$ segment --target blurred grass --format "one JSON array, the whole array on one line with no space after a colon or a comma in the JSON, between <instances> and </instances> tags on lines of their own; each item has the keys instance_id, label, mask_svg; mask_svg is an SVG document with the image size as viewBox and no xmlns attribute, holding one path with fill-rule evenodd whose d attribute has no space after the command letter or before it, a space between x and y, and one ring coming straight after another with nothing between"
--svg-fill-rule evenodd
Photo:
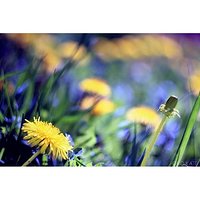
<instances>
[{"instance_id":1,"label":"blurred grass","mask_svg":"<svg viewBox=\"0 0 200 200\"><path fill-rule=\"evenodd\" d=\"M181 162L183 157L189 140L192 133L192 131L194 128L195 123L200 109L200 93L197 97L191 112L187 123L186 126L185 130L183 134L182 139L176 153L173 162L172 160L172 165L175 166L179 166Z\"/></svg>"}]
</instances>

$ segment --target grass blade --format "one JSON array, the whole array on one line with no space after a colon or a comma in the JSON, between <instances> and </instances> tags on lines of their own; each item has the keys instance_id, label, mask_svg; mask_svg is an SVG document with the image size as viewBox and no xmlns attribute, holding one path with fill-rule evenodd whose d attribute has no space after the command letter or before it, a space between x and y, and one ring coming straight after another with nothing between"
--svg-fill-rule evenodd
<instances>
[{"instance_id":1,"label":"grass blade","mask_svg":"<svg viewBox=\"0 0 200 200\"><path fill-rule=\"evenodd\" d=\"M11 72L3 75L3 77L1 74L0 79L0 81L6 80L6 79L11 77L14 76L19 75L17 74L22 74L25 72L21 71L14 71L16 72Z\"/></svg>"},{"instance_id":2,"label":"grass blade","mask_svg":"<svg viewBox=\"0 0 200 200\"><path fill-rule=\"evenodd\" d=\"M196 100L191 113L190 114L185 130L179 146L175 155L173 162L172 161L173 166L179 166L180 163L182 159L188 143L190 137L198 115L199 109L200 111L200 94L199 94Z\"/></svg>"}]
</instances>

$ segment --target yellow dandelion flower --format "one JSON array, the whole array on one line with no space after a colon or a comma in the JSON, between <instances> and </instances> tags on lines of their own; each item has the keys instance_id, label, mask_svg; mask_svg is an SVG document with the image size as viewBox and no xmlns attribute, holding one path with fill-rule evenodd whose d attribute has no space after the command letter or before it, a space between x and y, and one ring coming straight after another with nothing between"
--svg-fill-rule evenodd
<instances>
[{"instance_id":1,"label":"yellow dandelion flower","mask_svg":"<svg viewBox=\"0 0 200 200\"><path fill-rule=\"evenodd\" d=\"M83 98L81 102L80 107L82 110L85 110L90 108L96 104L100 99L99 99L94 96L89 96L84 98Z\"/></svg>"},{"instance_id":2,"label":"yellow dandelion flower","mask_svg":"<svg viewBox=\"0 0 200 200\"><path fill-rule=\"evenodd\" d=\"M143 41L146 45L148 49L147 53L148 57L153 57L162 56L162 45L160 41L159 40L159 36L157 35L144 35L142 38Z\"/></svg>"},{"instance_id":3,"label":"yellow dandelion flower","mask_svg":"<svg viewBox=\"0 0 200 200\"><path fill-rule=\"evenodd\" d=\"M170 59L177 58L183 57L182 56L182 51L181 47L176 41L171 38L167 37L160 37L159 39L163 46L163 51L162 51L164 56Z\"/></svg>"},{"instance_id":4,"label":"yellow dandelion flower","mask_svg":"<svg viewBox=\"0 0 200 200\"><path fill-rule=\"evenodd\" d=\"M36 34L37 37L33 40L32 45L32 47L36 56L40 56L38 57L44 56L50 52L55 52L53 53L57 52L55 50L56 46L56 42L53 36L52 35L44 34Z\"/></svg>"},{"instance_id":5,"label":"yellow dandelion flower","mask_svg":"<svg viewBox=\"0 0 200 200\"><path fill-rule=\"evenodd\" d=\"M47 72L52 73L56 70L54 69L58 69L60 66L60 65L62 62L61 58L56 54L54 52L51 52L47 53L44 57L44 67Z\"/></svg>"},{"instance_id":6,"label":"yellow dandelion flower","mask_svg":"<svg viewBox=\"0 0 200 200\"><path fill-rule=\"evenodd\" d=\"M143 124L153 126L151 127L156 128L159 124L161 120L160 116L159 116L155 110L149 107L145 106L138 106L140 107L135 107L129 110L126 115L126 118L130 121Z\"/></svg>"},{"instance_id":7,"label":"yellow dandelion flower","mask_svg":"<svg viewBox=\"0 0 200 200\"><path fill-rule=\"evenodd\" d=\"M132 54L132 58L135 59L139 59L151 56L150 52L149 51L149 47L148 45L141 36L137 37L132 37L132 38L130 37L128 41L135 47L133 47L133 51L134 53Z\"/></svg>"},{"instance_id":8,"label":"yellow dandelion flower","mask_svg":"<svg viewBox=\"0 0 200 200\"><path fill-rule=\"evenodd\" d=\"M192 91L194 95L198 95L200 91L200 70L197 70L194 72L193 73L189 78L188 85L189 90L191 87L191 91Z\"/></svg>"},{"instance_id":9,"label":"yellow dandelion flower","mask_svg":"<svg viewBox=\"0 0 200 200\"><path fill-rule=\"evenodd\" d=\"M116 39L115 42L116 44L120 50L121 56L122 59L126 60L126 59L128 60L133 58L133 57L136 58L137 56L135 57L135 56L137 52L137 51L134 47L134 46L127 38L123 37L124 38Z\"/></svg>"},{"instance_id":10,"label":"yellow dandelion flower","mask_svg":"<svg viewBox=\"0 0 200 200\"><path fill-rule=\"evenodd\" d=\"M180 45L172 38L164 36L158 35L143 35L137 36L129 35L121 38L109 40L105 39L100 39L94 46L94 52L100 57L105 60L129 60L140 59L163 56L169 59L179 58L182 57L182 49Z\"/></svg>"},{"instance_id":11,"label":"yellow dandelion flower","mask_svg":"<svg viewBox=\"0 0 200 200\"><path fill-rule=\"evenodd\" d=\"M137 51L133 54L133 58L156 57L163 56L168 58L171 59L179 57L183 56L182 55L182 50L180 46L176 41L171 38L157 35L142 35L137 37L129 36L126 37L127 41L133 45L134 45L134 49Z\"/></svg>"},{"instance_id":12,"label":"yellow dandelion flower","mask_svg":"<svg viewBox=\"0 0 200 200\"><path fill-rule=\"evenodd\" d=\"M37 43L37 41L34 41L36 42L32 45L33 51L34 49L34 54L39 57L43 56L49 53L50 52L55 52L54 46L52 46L46 43Z\"/></svg>"},{"instance_id":13,"label":"yellow dandelion flower","mask_svg":"<svg viewBox=\"0 0 200 200\"><path fill-rule=\"evenodd\" d=\"M88 54L86 56L81 59L81 60L77 62L77 66L82 66L80 67L85 66L89 65L89 64L91 60L91 56L92 55Z\"/></svg>"},{"instance_id":14,"label":"yellow dandelion flower","mask_svg":"<svg viewBox=\"0 0 200 200\"><path fill-rule=\"evenodd\" d=\"M92 114L95 115L103 115L113 112L115 108L115 106L113 102L107 99L103 98L100 99L94 96L89 96L91 97L85 97L82 101L80 106L82 110L87 109L88 109L92 107L93 107L92 110Z\"/></svg>"},{"instance_id":15,"label":"yellow dandelion flower","mask_svg":"<svg viewBox=\"0 0 200 200\"><path fill-rule=\"evenodd\" d=\"M39 148L39 152L43 154L47 153L53 157L54 159L58 158L59 159L68 159L68 151L72 150L72 147L70 143L68 138L64 136L64 134L60 132L60 130L51 124L46 122L40 121L40 118L36 119L35 117L33 122L28 121L28 120L23 124L22 131L26 133L26 135L23 139L27 140L31 147L37 147Z\"/></svg>"},{"instance_id":16,"label":"yellow dandelion flower","mask_svg":"<svg viewBox=\"0 0 200 200\"><path fill-rule=\"evenodd\" d=\"M84 46L79 46L77 42L71 41L70 42L66 42L59 45L58 47L58 51L61 57L66 58L70 58L76 61L82 60L86 55L87 54L86 49Z\"/></svg>"},{"instance_id":17,"label":"yellow dandelion flower","mask_svg":"<svg viewBox=\"0 0 200 200\"><path fill-rule=\"evenodd\" d=\"M83 80L80 84L81 91L82 90L86 92L89 92L103 96L109 96L111 94L111 90L109 85L103 80L96 78L90 78Z\"/></svg>"},{"instance_id":18,"label":"yellow dandelion flower","mask_svg":"<svg viewBox=\"0 0 200 200\"><path fill-rule=\"evenodd\" d=\"M115 106L113 102L109 100L104 98L97 102L97 105L96 103L92 111L92 114L97 115L103 115L113 112L115 110Z\"/></svg>"},{"instance_id":19,"label":"yellow dandelion flower","mask_svg":"<svg viewBox=\"0 0 200 200\"><path fill-rule=\"evenodd\" d=\"M111 40L104 39L102 38L101 40L100 38L94 46L94 51L97 55L103 59L108 61L116 59L121 59L121 57L122 57L120 48L116 43L115 41Z\"/></svg>"}]
</instances>

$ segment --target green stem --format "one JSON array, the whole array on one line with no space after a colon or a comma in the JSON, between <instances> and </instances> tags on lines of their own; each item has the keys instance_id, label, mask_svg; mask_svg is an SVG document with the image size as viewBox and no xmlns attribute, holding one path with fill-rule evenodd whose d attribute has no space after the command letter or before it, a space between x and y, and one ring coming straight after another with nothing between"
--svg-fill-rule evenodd
<instances>
[{"instance_id":1,"label":"green stem","mask_svg":"<svg viewBox=\"0 0 200 200\"><path fill-rule=\"evenodd\" d=\"M48 164L48 156L44 154L42 157L42 164L43 166L47 166Z\"/></svg>"},{"instance_id":2,"label":"green stem","mask_svg":"<svg viewBox=\"0 0 200 200\"><path fill-rule=\"evenodd\" d=\"M26 166L30 164L40 153L40 150L38 151L29 158L22 166Z\"/></svg>"},{"instance_id":3,"label":"green stem","mask_svg":"<svg viewBox=\"0 0 200 200\"><path fill-rule=\"evenodd\" d=\"M149 158L154 145L155 145L157 139L164 126L167 121L168 117L165 115L159 125L155 132L153 133L150 139L149 145L147 146L146 150L145 155L141 164L141 166L146 166L148 158Z\"/></svg>"},{"instance_id":4,"label":"green stem","mask_svg":"<svg viewBox=\"0 0 200 200\"><path fill-rule=\"evenodd\" d=\"M74 160L80 164L80 165L85 167L85 165L81 162L79 161L77 157L75 157Z\"/></svg>"},{"instance_id":5,"label":"green stem","mask_svg":"<svg viewBox=\"0 0 200 200\"><path fill-rule=\"evenodd\" d=\"M0 159L1 161L5 150L4 146L1 150L0 155Z\"/></svg>"}]
</instances>

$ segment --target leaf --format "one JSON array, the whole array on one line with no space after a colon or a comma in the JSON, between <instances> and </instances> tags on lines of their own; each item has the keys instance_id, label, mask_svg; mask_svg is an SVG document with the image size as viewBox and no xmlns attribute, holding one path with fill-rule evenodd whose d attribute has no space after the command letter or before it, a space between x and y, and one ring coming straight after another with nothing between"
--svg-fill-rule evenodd
<instances>
[{"instance_id":1,"label":"leaf","mask_svg":"<svg viewBox=\"0 0 200 200\"><path fill-rule=\"evenodd\" d=\"M174 167L175 166L179 166L180 163L182 159L188 143L190 137L196 121L198 114L198 113L200 109L200 94L199 94L195 102L189 117L184 133L178 148L172 163Z\"/></svg>"},{"instance_id":2,"label":"leaf","mask_svg":"<svg viewBox=\"0 0 200 200\"><path fill-rule=\"evenodd\" d=\"M4 119L4 117L1 111L0 112L0 122L2 123Z\"/></svg>"},{"instance_id":3,"label":"leaf","mask_svg":"<svg viewBox=\"0 0 200 200\"><path fill-rule=\"evenodd\" d=\"M84 136L79 136L75 142L77 148L78 147L82 147L87 148L85 147L89 148L94 146L96 142L96 138L95 135L86 135Z\"/></svg>"},{"instance_id":4,"label":"leaf","mask_svg":"<svg viewBox=\"0 0 200 200\"><path fill-rule=\"evenodd\" d=\"M15 72L11 72L3 75L3 77L1 74L0 78L0 81L5 80L8 78L13 77L11 76L16 76L18 74L22 74L25 72L21 71L17 71Z\"/></svg>"},{"instance_id":5,"label":"leaf","mask_svg":"<svg viewBox=\"0 0 200 200\"><path fill-rule=\"evenodd\" d=\"M63 117L57 122L57 125L70 124L72 124L78 122L83 116L82 112L81 114L73 115L69 116L71 115Z\"/></svg>"},{"instance_id":6,"label":"leaf","mask_svg":"<svg viewBox=\"0 0 200 200\"><path fill-rule=\"evenodd\" d=\"M8 107L9 110L12 116L14 115L13 109L11 105L11 101L12 103L11 98L9 95L8 88L8 83L6 82L3 87L4 87L5 94Z\"/></svg>"},{"instance_id":7,"label":"leaf","mask_svg":"<svg viewBox=\"0 0 200 200\"><path fill-rule=\"evenodd\" d=\"M25 96L22 108L21 109L21 114L24 113L26 113L30 106L32 100L34 87L33 82L30 82L29 86L26 90Z\"/></svg>"}]
</instances>

